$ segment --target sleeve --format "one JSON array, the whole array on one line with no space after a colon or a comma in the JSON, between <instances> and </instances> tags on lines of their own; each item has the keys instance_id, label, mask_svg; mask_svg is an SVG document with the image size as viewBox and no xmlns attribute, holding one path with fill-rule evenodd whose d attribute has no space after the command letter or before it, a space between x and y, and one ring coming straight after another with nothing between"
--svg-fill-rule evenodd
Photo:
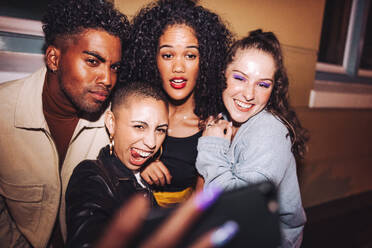
<instances>
[{"instance_id":1,"label":"sleeve","mask_svg":"<svg viewBox=\"0 0 372 248\"><path fill-rule=\"evenodd\" d=\"M76 167L70 179L66 193L66 212L67 238L66 247L91 247L97 241L114 211L115 202L112 191L105 181L105 177L100 173L100 169L92 162L86 162L84 161Z\"/></svg>"},{"instance_id":2,"label":"sleeve","mask_svg":"<svg viewBox=\"0 0 372 248\"><path fill-rule=\"evenodd\" d=\"M215 182L225 187L235 188L240 186L267 181L271 181L274 185L278 186L281 182L288 168L291 164L293 159L293 155L291 151L291 141L289 137L287 128L277 119L269 113L263 112L253 117L246 123L241 126L230 147L230 143L226 139L215 137L200 137L198 145L197 168L200 173L209 184Z\"/></svg>"},{"instance_id":3,"label":"sleeve","mask_svg":"<svg viewBox=\"0 0 372 248\"><path fill-rule=\"evenodd\" d=\"M15 223L11 217L9 213L3 196L0 196L0 247L21 247L25 248L28 247L32 247L25 237L18 229Z\"/></svg>"},{"instance_id":4,"label":"sleeve","mask_svg":"<svg viewBox=\"0 0 372 248\"><path fill-rule=\"evenodd\" d=\"M224 138L208 136L204 136L199 139L197 148L198 152L196 163L196 167L199 173L204 178L206 187L211 184L215 184L227 190L233 189L242 186L259 182L266 180L266 177L262 174L252 170L251 171L238 169L238 165L231 161L228 155L230 142ZM240 173L244 172L244 174Z\"/></svg>"},{"instance_id":5,"label":"sleeve","mask_svg":"<svg viewBox=\"0 0 372 248\"><path fill-rule=\"evenodd\" d=\"M256 118L253 123L249 123L236 139L236 145L229 148L229 142L221 138L213 137L203 137L199 139L198 148L197 168L200 174L204 177L206 184L217 184L221 186L225 189L231 189L246 185L267 181L271 182L278 188L279 213L283 240L282 247L297 247L301 244L303 227L306 221L306 217L302 205L297 176L295 159L291 151L291 139L287 137L288 131L284 125L272 116L264 116L261 118Z\"/></svg>"}]
</instances>

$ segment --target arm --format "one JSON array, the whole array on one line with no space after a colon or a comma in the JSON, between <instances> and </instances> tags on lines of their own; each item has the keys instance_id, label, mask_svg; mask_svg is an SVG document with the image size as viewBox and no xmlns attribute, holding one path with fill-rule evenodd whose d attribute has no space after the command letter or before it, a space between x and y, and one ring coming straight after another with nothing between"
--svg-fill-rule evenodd
<instances>
[{"instance_id":1,"label":"arm","mask_svg":"<svg viewBox=\"0 0 372 248\"><path fill-rule=\"evenodd\" d=\"M66 193L66 212L67 234L67 247L91 247L98 237L109 219L115 210L115 201L113 193L102 174L97 166L90 161L84 161L76 167L70 179Z\"/></svg>"},{"instance_id":2,"label":"arm","mask_svg":"<svg viewBox=\"0 0 372 248\"><path fill-rule=\"evenodd\" d=\"M203 177L205 181L205 186L212 184L217 184L227 190L233 189L245 185L252 184L268 180L267 177L262 174L248 168L249 165L237 164L231 163L228 156L229 148L229 141L223 138L208 136L200 137L198 144L198 154L196 163L196 167L198 171ZM241 165L245 167L245 171L236 167Z\"/></svg>"},{"instance_id":3,"label":"arm","mask_svg":"<svg viewBox=\"0 0 372 248\"><path fill-rule=\"evenodd\" d=\"M269 181L274 182L278 189L280 224L282 232L282 243L281 247L300 247L302 239L302 233L306 218L302 206L300 193L295 171L295 166L283 169L282 165L287 166L292 163L290 161L291 156L286 156L282 158L274 155L276 152L280 152L280 149L276 149L275 146L270 146L269 152L264 152L263 147L252 148L256 152L250 153L248 152L240 154L241 160L236 164L230 163L227 154L229 144L220 138L212 137L203 137L199 139L198 151L199 149L197 164L198 171L202 174L206 181L206 184L217 184L228 190L242 186L265 181ZM292 176L288 176L288 171L292 171ZM272 168L277 165L279 168ZM266 167L261 169L261 165ZM288 155L288 152L283 153Z\"/></svg>"},{"instance_id":4,"label":"arm","mask_svg":"<svg viewBox=\"0 0 372 248\"><path fill-rule=\"evenodd\" d=\"M301 243L301 235L306 218L302 206L296 171L296 164L291 149L291 143L290 138L285 136L288 132L284 125L273 117L268 114L262 117L254 119L252 123L246 123L250 125L240 127L245 129L238 133L232 145L225 139L207 136L199 138L197 166L199 173L202 174L207 184L215 183L227 189L229 189L264 181L271 181L277 187L280 206L279 212L280 216L281 226L283 233L283 247L290 247L295 246Z\"/></svg>"},{"instance_id":5,"label":"arm","mask_svg":"<svg viewBox=\"0 0 372 248\"><path fill-rule=\"evenodd\" d=\"M232 165L231 159L229 157L229 150L233 132L232 124L222 119L220 114L217 118L210 117L206 122L206 127L203 132L203 136L198 141L198 153L196 161L196 167L199 173L204 178L204 185L207 186L210 184L218 184L218 186L227 189L232 189L248 183L234 173L233 168L237 166Z\"/></svg>"},{"instance_id":6,"label":"arm","mask_svg":"<svg viewBox=\"0 0 372 248\"><path fill-rule=\"evenodd\" d=\"M0 195L0 247L32 247L23 235L18 229L10 215L7 208L4 197Z\"/></svg>"},{"instance_id":7,"label":"arm","mask_svg":"<svg viewBox=\"0 0 372 248\"><path fill-rule=\"evenodd\" d=\"M198 143L198 154L196 166L200 174L204 177L206 184L215 183L227 189L236 188L245 185L257 183L264 181L270 181L276 185L280 182L293 156L290 150L291 145L290 140L286 138L287 129L273 117L269 118L256 118L250 122L244 124L236 135L231 145L229 140L223 137L215 135L212 136L203 134ZM213 126L214 129L218 127Z\"/></svg>"}]
</instances>

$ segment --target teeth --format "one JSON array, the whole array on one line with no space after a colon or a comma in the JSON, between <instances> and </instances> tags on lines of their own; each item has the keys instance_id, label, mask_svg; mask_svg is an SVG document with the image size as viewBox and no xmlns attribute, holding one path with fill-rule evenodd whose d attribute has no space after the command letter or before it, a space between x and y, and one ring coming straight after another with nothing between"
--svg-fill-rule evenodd
<instances>
[{"instance_id":1,"label":"teeth","mask_svg":"<svg viewBox=\"0 0 372 248\"><path fill-rule=\"evenodd\" d=\"M253 105L251 104L247 104L243 102L238 100L234 100L237 105L243 108L249 108Z\"/></svg>"},{"instance_id":2,"label":"teeth","mask_svg":"<svg viewBox=\"0 0 372 248\"><path fill-rule=\"evenodd\" d=\"M152 153L151 152L147 152L134 148L132 149L135 150L141 157L145 158L149 157Z\"/></svg>"},{"instance_id":3,"label":"teeth","mask_svg":"<svg viewBox=\"0 0 372 248\"><path fill-rule=\"evenodd\" d=\"M185 81L182 79L173 79L172 81L176 83L181 83Z\"/></svg>"}]
</instances>

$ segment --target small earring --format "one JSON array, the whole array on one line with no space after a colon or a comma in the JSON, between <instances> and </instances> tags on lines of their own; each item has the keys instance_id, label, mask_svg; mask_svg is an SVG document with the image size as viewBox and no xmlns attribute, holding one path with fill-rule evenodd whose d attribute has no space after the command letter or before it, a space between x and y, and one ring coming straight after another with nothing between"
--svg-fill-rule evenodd
<instances>
[{"instance_id":1,"label":"small earring","mask_svg":"<svg viewBox=\"0 0 372 248\"><path fill-rule=\"evenodd\" d=\"M113 152L114 142L113 137L111 134L109 138L110 139L109 148L109 152L111 156Z\"/></svg>"}]
</instances>

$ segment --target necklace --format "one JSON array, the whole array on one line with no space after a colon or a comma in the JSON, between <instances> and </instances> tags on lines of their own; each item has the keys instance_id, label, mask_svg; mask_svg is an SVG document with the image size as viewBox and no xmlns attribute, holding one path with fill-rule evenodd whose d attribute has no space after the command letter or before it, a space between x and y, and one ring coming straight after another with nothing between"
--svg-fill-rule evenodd
<instances>
[{"instance_id":1,"label":"necklace","mask_svg":"<svg viewBox=\"0 0 372 248\"><path fill-rule=\"evenodd\" d=\"M181 123L187 120L193 120L193 115L195 114L191 113L193 114L189 114L183 115L178 118L174 118L176 121L176 123ZM173 130L170 128L168 128L168 133L171 133Z\"/></svg>"},{"instance_id":2,"label":"necklace","mask_svg":"<svg viewBox=\"0 0 372 248\"><path fill-rule=\"evenodd\" d=\"M181 120L185 120L184 121L188 119L189 117L186 115L184 115L181 119ZM172 131L172 129L170 128L168 128L168 133L171 133Z\"/></svg>"}]
</instances>

